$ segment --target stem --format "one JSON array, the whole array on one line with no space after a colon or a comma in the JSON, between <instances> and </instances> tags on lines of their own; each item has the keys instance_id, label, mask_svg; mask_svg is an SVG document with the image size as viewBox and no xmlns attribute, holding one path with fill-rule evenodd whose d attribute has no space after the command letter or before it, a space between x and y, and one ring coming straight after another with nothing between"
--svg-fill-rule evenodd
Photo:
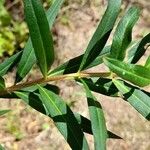
<instances>
[{"instance_id":1,"label":"stem","mask_svg":"<svg viewBox=\"0 0 150 150\"><path fill-rule=\"evenodd\" d=\"M24 88L25 88L38 84L42 84L47 83L52 81L67 80L77 78L95 77L109 77L111 73L109 72L92 73L89 72L81 72L77 73L74 73L70 74L60 75L53 77L41 78L31 81L23 83L17 84L18 85L14 85L10 87L9 87L2 91L0 91L0 96L10 93L14 92L15 91L20 90Z\"/></svg>"}]
</instances>

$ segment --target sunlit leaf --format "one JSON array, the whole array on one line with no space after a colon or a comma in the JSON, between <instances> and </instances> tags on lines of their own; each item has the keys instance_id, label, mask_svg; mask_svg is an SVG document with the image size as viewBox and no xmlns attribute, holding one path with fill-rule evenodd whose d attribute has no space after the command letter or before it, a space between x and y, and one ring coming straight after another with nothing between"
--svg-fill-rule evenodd
<instances>
[{"instance_id":1,"label":"sunlit leaf","mask_svg":"<svg viewBox=\"0 0 150 150\"><path fill-rule=\"evenodd\" d=\"M0 76L1 76L5 75L8 71L12 69L12 67L16 65L17 62L20 57L22 52L19 52L17 53L9 58L8 58L5 60L3 60L5 61L0 64Z\"/></svg>"},{"instance_id":2,"label":"sunlit leaf","mask_svg":"<svg viewBox=\"0 0 150 150\"><path fill-rule=\"evenodd\" d=\"M131 7L125 14L119 23L116 29L113 40L110 56L119 60L123 60L125 58L126 50L131 42L132 38L132 29L135 24L136 23L138 19L140 14L138 13L140 12L138 8L136 7Z\"/></svg>"},{"instance_id":3,"label":"sunlit leaf","mask_svg":"<svg viewBox=\"0 0 150 150\"><path fill-rule=\"evenodd\" d=\"M23 54L18 66L17 73L16 82L21 81L28 73L36 62L36 58L34 52L31 41L31 39L29 39L23 51ZM60 8L64 0L55 0L55 1L49 9L47 10L46 15L48 20L49 26L51 29L54 22Z\"/></svg>"},{"instance_id":4,"label":"sunlit leaf","mask_svg":"<svg viewBox=\"0 0 150 150\"><path fill-rule=\"evenodd\" d=\"M80 56L74 58L66 62L55 69L49 72L49 74L50 76L59 75L71 73L76 73L78 70L80 66L83 56L84 55L80 55ZM110 46L106 46L99 55L90 65L85 68L86 69L91 68L100 64L103 63L103 57L108 55L110 51Z\"/></svg>"},{"instance_id":5,"label":"sunlit leaf","mask_svg":"<svg viewBox=\"0 0 150 150\"><path fill-rule=\"evenodd\" d=\"M138 62L139 60L144 54L148 47L149 46L145 46L149 43L150 43L150 33L148 34L141 40L137 43L129 50L128 55L128 63L133 63L133 64Z\"/></svg>"},{"instance_id":6,"label":"sunlit leaf","mask_svg":"<svg viewBox=\"0 0 150 150\"><path fill-rule=\"evenodd\" d=\"M146 64L145 62L145 67L149 69L150 69L150 55L147 59Z\"/></svg>"},{"instance_id":7,"label":"sunlit leaf","mask_svg":"<svg viewBox=\"0 0 150 150\"><path fill-rule=\"evenodd\" d=\"M42 101L49 114L50 117L54 120L55 124L68 143L72 149L83 150L89 150L87 142L81 129L72 111L71 110L61 98L54 93L46 89L39 86L39 90L41 98Z\"/></svg>"},{"instance_id":8,"label":"sunlit leaf","mask_svg":"<svg viewBox=\"0 0 150 150\"><path fill-rule=\"evenodd\" d=\"M49 115L49 113L46 113L46 110L40 98L39 97L39 91L37 90L37 86L33 86L35 87L32 87L28 89L23 89L23 91L19 91L15 92L14 98L20 98L27 104L36 110L46 115ZM76 119L77 119L78 123L83 131L84 132L89 134L93 134L92 132L91 125L91 121L81 115L77 113L74 114ZM111 132L112 131L107 131L108 133L108 138L120 139L122 138L117 135ZM47 85L43 87L49 90L53 91L58 94L57 90L54 90L54 86L52 85Z\"/></svg>"},{"instance_id":9,"label":"sunlit leaf","mask_svg":"<svg viewBox=\"0 0 150 150\"><path fill-rule=\"evenodd\" d=\"M142 87L146 86L150 84L150 70L147 68L143 66L131 64L128 64L115 59L109 58L105 58L104 60L105 64L109 67L109 69L120 77L128 81L129 81L134 84Z\"/></svg>"},{"instance_id":10,"label":"sunlit leaf","mask_svg":"<svg viewBox=\"0 0 150 150\"><path fill-rule=\"evenodd\" d=\"M48 23L44 9L40 0L24 0L24 9L26 20L28 25L32 43L34 50L38 63L38 64L43 75L45 78L47 75L47 73L54 60L54 52L53 41L52 36L50 32Z\"/></svg>"},{"instance_id":11,"label":"sunlit leaf","mask_svg":"<svg viewBox=\"0 0 150 150\"><path fill-rule=\"evenodd\" d=\"M91 119L92 129L94 137L94 142L95 150L100 150L98 149L105 150L106 148L106 142L108 135L107 136L107 131L104 115L102 108L100 104L96 99L92 93L91 92L86 83L81 79L82 82L86 91L87 100L89 109L90 119Z\"/></svg>"},{"instance_id":12,"label":"sunlit leaf","mask_svg":"<svg viewBox=\"0 0 150 150\"><path fill-rule=\"evenodd\" d=\"M118 0L116 4L116 0L109 0L108 2L108 6L106 11L101 21L96 30L96 31L93 36L90 42L89 43L84 55L79 69L80 71L82 70L92 63L95 59L100 53L104 47L106 43L113 28L115 22L119 13L120 8L121 4L121 0Z\"/></svg>"},{"instance_id":13,"label":"sunlit leaf","mask_svg":"<svg viewBox=\"0 0 150 150\"><path fill-rule=\"evenodd\" d=\"M150 120L150 95L149 95L145 92L140 89L120 80L113 80L114 83L123 96L123 98L131 104L142 116L149 120Z\"/></svg>"}]
</instances>

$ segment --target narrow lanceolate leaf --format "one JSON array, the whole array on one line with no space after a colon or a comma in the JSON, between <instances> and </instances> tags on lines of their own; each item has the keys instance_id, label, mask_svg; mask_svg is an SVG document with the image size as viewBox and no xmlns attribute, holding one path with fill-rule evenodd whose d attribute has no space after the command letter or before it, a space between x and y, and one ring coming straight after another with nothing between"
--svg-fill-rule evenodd
<instances>
[{"instance_id":1,"label":"narrow lanceolate leaf","mask_svg":"<svg viewBox=\"0 0 150 150\"><path fill-rule=\"evenodd\" d=\"M32 43L30 37L26 44L24 50L23 48L23 53L17 68L16 81L14 82L18 82L22 80L27 74L31 69L36 62L36 58L33 47L32 48Z\"/></svg>"},{"instance_id":2,"label":"narrow lanceolate leaf","mask_svg":"<svg viewBox=\"0 0 150 150\"><path fill-rule=\"evenodd\" d=\"M11 111L9 110L0 110L0 116L1 116Z\"/></svg>"},{"instance_id":3,"label":"narrow lanceolate leaf","mask_svg":"<svg viewBox=\"0 0 150 150\"><path fill-rule=\"evenodd\" d=\"M150 33L148 34L141 40L137 43L129 50L128 55L128 63L133 63L134 64L138 62L139 60L144 54L148 47L148 46L145 45L149 44L150 46Z\"/></svg>"},{"instance_id":4,"label":"narrow lanceolate leaf","mask_svg":"<svg viewBox=\"0 0 150 150\"><path fill-rule=\"evenodd\" d=\"M121 0L118 0L116 3L116 0L108 0L108 6L106 11L99 25L90 42L86 50L81 63L80 68L79 70L81 71L82 70L92 63L95 59L100 53L104 47L110 34L112 30L117 17L118 16L121 4Z\"/></svg>"},{"instance_id":5,"label":"narrow lanceolate leaf","mask_svg":"<svg viewBox=\"0 0 150 150\"><path fill-rule=\"evenodd\" d=\"M84 55L80 55L80 56L74 58L66 62L50 72L49 73L48 75L52 76L57 75L59 75L71 73L76 73L79 69L83 56ZM99 55L90 65L85 68L86 69L91 68L102 63L103 63L103 57L108 55L110 51L110 46L106 46Z\"/></svg>"},{"instance_id":6,"label":"narrow lanceolate leaf","mask_svg":"<svg viewBox=\"0 0 150 150\"><path fill-rule=\"evenodd\" d=\"M3 60L5 61L0 64L0 76L1 76L5 75L8 71L12 69L12 67L16 65L17 62L20 57L22 52L19 52L9 58L5 60Z\"/></svg>"},{"instance_id":7,"label":"narrow lanceolate leaf","mask_svg":"<svg viewBox=\"0 0 150 150\"><path fill-rule=\"evenodd\" d=\"M23 91L16 91L14 96L14 98L19 98L21 99L27 104L36 110L44 114L45 115L49 115L49 114L46 110L40 98L39 97L39 91L37 90L37 86L33 86L35 87L32 87L28 89L23 89ZM94 134L92 133L91 122L91 121L81 115L77 113L74 114L76 119L77 119L79 125L83 132L90 134ZM108 132L108 138L121 139L121 137L119 137L119 136L115 134L110 131L106 131ZM52 90L53 92L53 89L56 94L58 90L54 90L55 87L55 89L57 88L52 85L47 85L43 87L49 90Z\"/></svg>"},{"instance_id":8,"label":"narrow lanceolate leaf","mask_svg":"<svg viewBox=\"0 0 150 150\"><path fill-rule=\"evenodd\" d=\"M140 89L137 88L131 85L130 85L127 83L120 80L115 80L113 81L116 86L123 96L125 100L129 102L142 116L149 120L150 120L150 96L145 92Z\"/></svg>"},{"instance_id":9,"label":"narrow lanceolate leaf","mask_svg":"<svg viewBox=\"0 0 150 150\"><path fill-rule=\"evenodd\" d=\"M145 62L145 67L149 69L150 69L150 55L147 59L146 64Z\"/></svg>"},{"instance_id":10,"label":"narrow lanceolate leaf","mask_svg":"<svg viewBox=\"0 0 150 150\"><path fill-rule=\"evenodd\" d=\"M0 91L5 89L5 83L4 79L0 76Z\"/></svg>"},{"instance_id":11,"label":"narrow lanceolate leaf","mask_svg":"<svg viewBox=\"0 0 150 150\"><path fill-rule=\"evenodd\" d=\"M92 94L86 83L82 80L81 80L83 84L86 91L87 99L89 110L89 112L91 120L92 126L92 130L94 137L94 142L95 150L106 150L106 142L108 135L107 136L107 131L104 115L102 108L100 104Z\"/></svg>"},{"instance_id":12,"label":"narrow lanceolate leaf","mask_svg":"<svg viewBox=\"0 0 150 150\"><path fill-rule=\"evenodd\" d=\"M114 97L118 97L118 90L115 86L111 79L103 78L94 79L96 78L92 79L93 78L85 78L83 79L82 79L87 85L91 91L95 91L94 92L109 96ZM81 82L80 79L79 82Z\"/></svg>"},{"instance_id":13,"label":"narrow lanceolate leaf","mask_svg":"<svg viewBox=\"0 0 150 150\"><path fill-rule=\"evenodd\" d=\"M72 111L71 110L61 98L54 93L46 89L39 86L39 90L41 98L42 101L49 114L49 115L54 121L57 127L61 133L67 141L70 146L73 150L89 150L87 142L81 129Z\"/></svg>"},{"instance_id":14,"label":"narrow lanceolate leaf","mask_svg":"<svg viewBox=\"0 0 150 150\"><path fill-rule=\"evenodd\" d=\"M19 98L21 99L27 104L36 110L46 115L48 115L40 98L39 99L39 94L38 87L36 86L31 86L33 87L25 88L19 91L15 91L12 96L15 98ZM47 84L48 85L44 85L43 87L56 93L57 94L59 94L59 89L58 87L53 85Z\"/></svg>"},{"instance_id":15,"label":"narrow lanceolate leaf","mask_svg":"<svg viewBox=\"0 0 150 150\"><path fill-rule=\"evenodd\" d=\"M140 14L138 13L140 12L138 8L134 7L131 7L126 13L119 23L116 29L114 36L112 45L111 52L110 54L112 58L115 58L119 60L123 60L125 57L126 51L128 47L132 40L132 29L135 24L136 23L138 19Z\"/></svg>"},{"instance_id":16,"label":"narrow lanceolate leaf","mask_svg":"<svg viewBox=\"0 0 150 150\"><path fill-rule=\"evenodd\" d=\"M54 60L54 52L53 41L52 36L50 32L48 23L44 9L40 0L24 0L24 8L26 19L29 29L34 50L40 69L44 77L46 77L48 71Z\"/></svg>"},{"instance_id":17,"label":"narrow lanceolate leaf","mask_svg":"<svg viewBox=\"0 0 150 150\"><path fill-rule=\"evenodd\" d=\"M147 68L143 66L130 64L127 64L118 60L110 58L105 58L104 60L105 64L109 67L109 69L120 77L128 81L129 81L134 84L139 86L142 87L146 86L150 84L150 69Z\"/></svg>"},{"instance_id":18,"label":"narrow lanceolate leaf","mask_svg":"<svg viewBox=\"0 0 150 150\"><path fill-rule=\"evenodd\" d=\"M33 47L32 48L32 43L30 37L27 43L24 48L22 57L20 61L17 69L17 73L16 82L21 81L29 72L33 66L36 62L36 59ZM62 4L64 0L55 0L55 1L52 5L47 11L46 14L48 21L50 29L51 29L55 19Z\"/></svg>"},{"instance_id":19,"label":"narrow lanceolate leaf","mask_svg":"<svg viewBox=\"0 0 150 150\"><path fill-rule=\"evenodd\" d=\"M92 127L91 122L90 120L77 113L75 113L75 116L83 131L83 132L93 135ZM122 139L122 138L115 134L109 131L107 131L108 137L109 138L118 139Z\"/></svg>"}]
</instances>

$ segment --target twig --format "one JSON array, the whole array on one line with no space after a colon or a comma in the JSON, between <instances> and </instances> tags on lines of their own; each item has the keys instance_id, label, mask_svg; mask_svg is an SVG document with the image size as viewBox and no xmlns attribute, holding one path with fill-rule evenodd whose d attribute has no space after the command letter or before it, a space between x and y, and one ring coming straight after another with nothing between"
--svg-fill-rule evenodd
<instances>
[{"instance_id":1,"label":"twig","mask_svg":"<svg viewBox=\"0 0 150 150\"><path fill-rule=\"evenodd\" d=\"M38 84L42 84L47 83L52 81L67 80L68 80L76 78L94 77L109 77L111 73L109 72L93 72L95 73L87 72L80 72L78 73L74 73L70 74L60 75L53 77L41 78L31 81L23 83L21 83L16 85L10 86L12 87L7 87L5 90L1 91L0 92L0 96L10 93L11 93L18 90L28 87Z\"/></svg>"}]
</instances>

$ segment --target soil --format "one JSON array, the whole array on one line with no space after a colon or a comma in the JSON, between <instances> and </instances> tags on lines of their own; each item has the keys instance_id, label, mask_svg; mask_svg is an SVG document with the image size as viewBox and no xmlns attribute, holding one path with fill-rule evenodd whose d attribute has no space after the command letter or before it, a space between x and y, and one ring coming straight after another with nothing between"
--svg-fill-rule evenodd
<instances>
[{"instance_id":1,"label":"soil","mask_svg":"<svg viewBox=\"0 0 150 150\"><path fill-rule=\"evenodd\" d=\"M10 113L0 118L0 142L5 146L6 150L70 150L68 145L63 138L54 125L52 120L27 106L19 100L10 100L2 99L0 104L0 108L8 108L12 110ZM55 38L55 46L57 57L55 62L54 67L64 62L69 59L82 54L86 47L91 37L94 32L103 13L106 6L105 2L101 0L89 1L83 0L82 5L78 3L74 0L71 4L62 8L54 26L53 31ZM147 121L139 114L126 102L119 98L112 98L97 94L94 93L99 101L100 101L103 107L106 118L107 128L111 131L115 133L123 138L122 140L115 140L109 139L107 145L107 150L150 150L150 123ZM89 117L84 91L82 87L78 85L73 81L61 81L56 83L60 87L61 91L61 95L71 107L75 111L80 113L84 116ZM135 0L126 0L122 6L122 9L127 8L132 5L139 5L142 10L141 17L135 28L134 27L133 36L134 40L139 39L145 35L149 32L150 20L149 14L150 10L150 1L145 0L141 1ZM90 135L86 135L91 148L91 150L93 149L93 139ZM7 82L11 84L13 81L13 73L9 73L7 77ZM37 70L33 70L30 78L34 78L32 77L39 72ZM142 64L145 60L145 56L141 61ZM145 54L149 56L149 51ZM94 68L94 70L99 70L99 68ZM149 88L145 89L150 92Z\"/></svg>"}]
</instances>

